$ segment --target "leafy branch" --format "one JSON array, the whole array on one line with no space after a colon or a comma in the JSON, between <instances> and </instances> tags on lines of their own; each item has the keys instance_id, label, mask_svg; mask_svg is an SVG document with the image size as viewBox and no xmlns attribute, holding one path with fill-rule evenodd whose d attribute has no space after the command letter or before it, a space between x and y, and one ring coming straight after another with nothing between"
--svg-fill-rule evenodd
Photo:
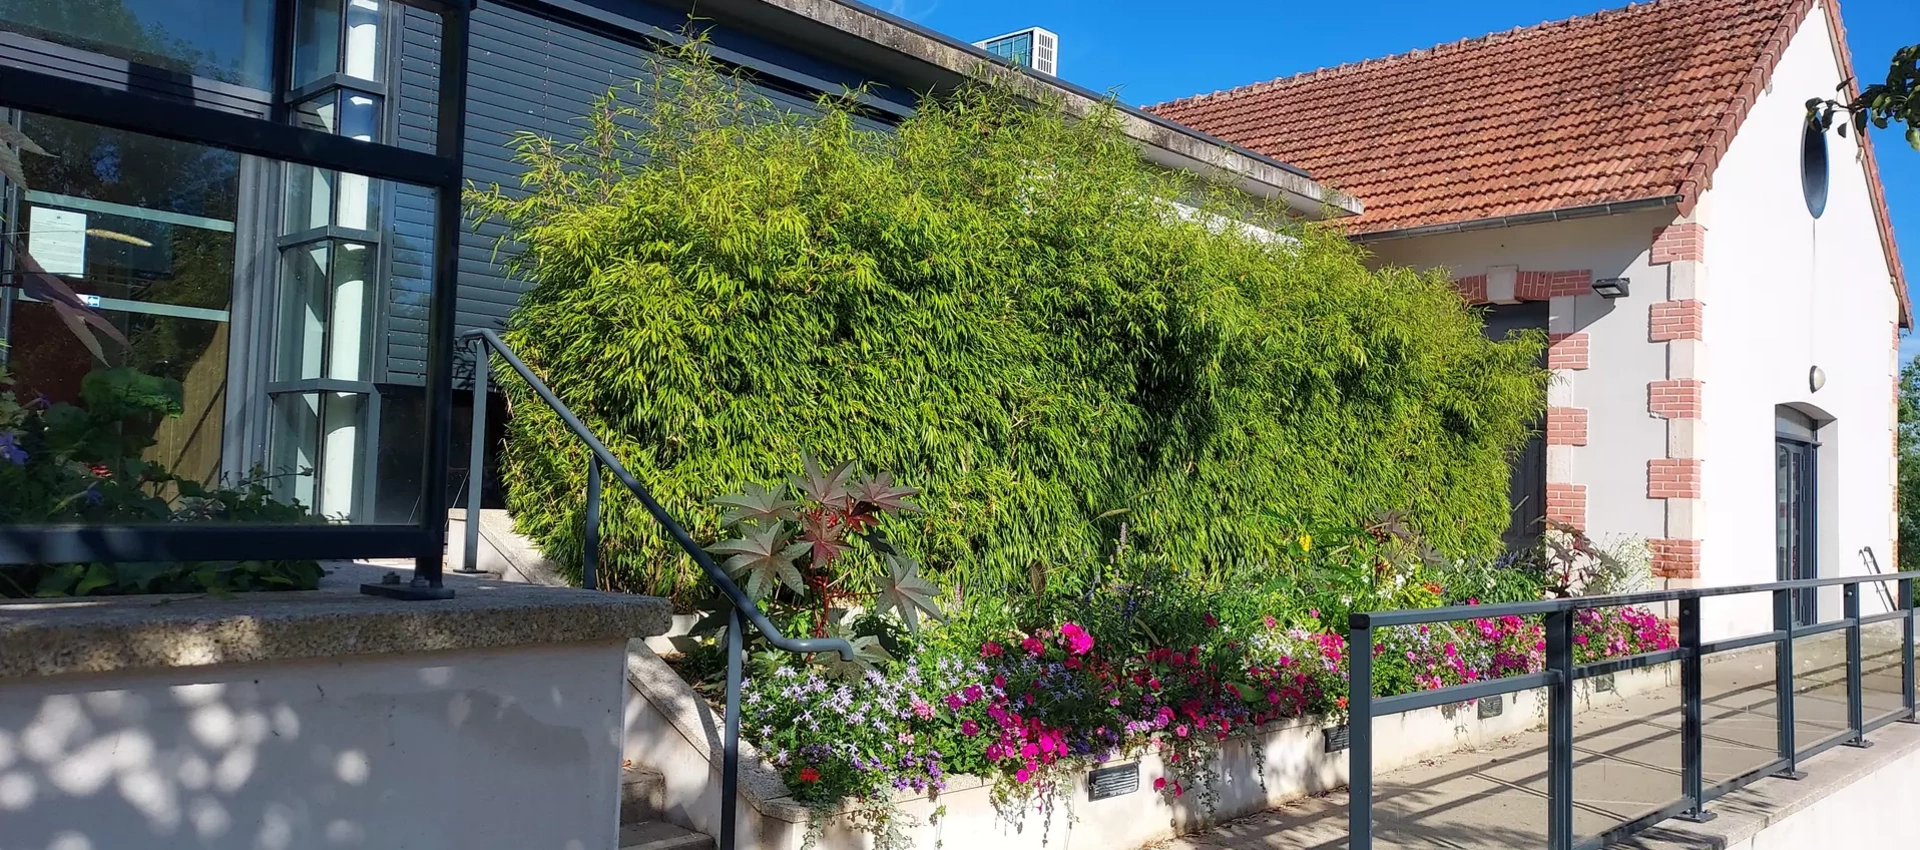
<instances>
[{"instance_id":1,"label":"leafy branch","mask_svg":"<svg viewBox=\"0 0 1920 850\"><path fill-rule=\"evenodd\" d=\"M0 276L0 286L17 286L28 296L48 304L62 322L88 349L96 359L106 363L106 355L94 331L126 348L131 345L120 330L96 312L60 278L48 272L20 243L15 233L0 234L0 241L12 254L18 267L12 275ZM11 124L0 122L0 174L23 190L29 188L22 160L23 153L49 157L54 156ZM115 234L123 241L136 240Z\"/></svg>"},{"instance_id":2,"label":"leafy branch","mask_svg":"<svg viewBox=\"0 0 1920 850\"><path fill-rule=\"evenodd\" d=\"M1885 129L1895 122L1907 124L1905 138L1915 150L1920 150L1920 96L1920 43L1895 51L1885 82L1867 86L1848 102L1824 98L1812 98L1806 103L1810 120L1817 121L1823 130L1832 128L1837 117L1845 117L1838 132L1845 137L1849 122L1856 133L1864 134L1868 122L1878 129ZM1855 82L1850 79L1840 84L1838 90L1845 93Z\"/></svg>"}]
</instances>

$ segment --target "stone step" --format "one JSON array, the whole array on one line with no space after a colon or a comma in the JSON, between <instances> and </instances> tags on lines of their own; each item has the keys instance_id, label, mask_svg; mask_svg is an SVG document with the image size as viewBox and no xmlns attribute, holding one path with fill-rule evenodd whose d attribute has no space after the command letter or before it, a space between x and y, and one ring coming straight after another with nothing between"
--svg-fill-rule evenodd
<instances>
[{"instance_id":1,"label":"stone step","mask_svg":"<svg viewBox=\"0 0 1920 850\"><path fill-rule=\"evenodd\" d=\"M659 821L646 821L621 826L620 845L621 850L712 850L714 843L711 837Z\"/></svg>"},{"instance_id":2,"label":"stone step","mask_svg":"<svg viewBox=\"0 0 1920 850\"><path fill-rule=\"evenodd\" d=\"M623 768L621 782L621 824L631 824L660 819L665 803L665 787L663 775L659 772L631 767Z\"/></svg>"}]
</instances>

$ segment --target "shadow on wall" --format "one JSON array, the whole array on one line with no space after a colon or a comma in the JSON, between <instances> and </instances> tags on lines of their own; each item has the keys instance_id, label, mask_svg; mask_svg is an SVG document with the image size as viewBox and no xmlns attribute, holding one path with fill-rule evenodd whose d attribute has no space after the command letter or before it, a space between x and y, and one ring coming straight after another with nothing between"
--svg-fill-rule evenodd
<instances>
[{"instance_id":1,"label":"shadow on wall","mask_svg":"<svg viewBox=\"0 0 1920 850\"><path fill-rule=\"evenodd\" d=\"M0 849L147 850L170 848L534 847L598 850L612 844L611 788L592 795L606 761L619 759L615 741L589 741L592 718L619 708L612 686L602 701L569 697L566 677L532 681L553 660L524 652L505 660L474 654L295 664L207 667L129 676L73 676L8 686L0 700ZM528 676L519 689L490 687L501 674ZM596 805L610 813L601 825Z\"/></svg>"}]
</instances>

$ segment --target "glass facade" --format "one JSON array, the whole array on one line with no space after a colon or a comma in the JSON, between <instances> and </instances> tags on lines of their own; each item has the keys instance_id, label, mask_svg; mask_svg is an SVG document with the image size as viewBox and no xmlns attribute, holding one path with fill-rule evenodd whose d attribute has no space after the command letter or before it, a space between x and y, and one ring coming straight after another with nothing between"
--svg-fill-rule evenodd
<instances>
[{"instance_id":1,"label":"glass facade","mask_svg":"<svg viewBox=\"0 0 1920 850\"><path fill-rule=\"evenodd\" d=\"M426 491L426 470L446 447L429 433L452 396L414 386L392 414L383 411L389 266L396 250L427 273L407 285L415 300L432 307L442 276L434 231L395 237L388 220L396 194L448 221L457 220L458 156L392 146L391 77L399 0L0 0L0 119L12 126L0 164L0 385L22 403L17 415L0 404L0 491L29 464L63 461L47 494L0 493L0 526L49 527L41 537L16 532L0 542L0 563L83 559L90 543L51 525L164 526L194 552L246 551L255 538L218 540L180 528L185 517L286 523L286 511L254 518L196 503L202 489L261 483L271 499L335 526L391 524L395 534L351 538L393 555L437 550L445 495ZM129 404L146 405L139 415L90 425L136 455L134 464L101 446L68 447L59 429ZM446 352L411 350L442 376L451 387L451 345ZM173 90L130 83L154 78L181 82ZM105 496L120 492L141 503L137 512ZM285 49L276 57L276 19L285 22ZM130 85L117 87L101 76L117 67ZM212 85L229 98L195 97ZM436 74L464 74L464 60Z\"/></svg>"},{"instance_id":2,"label":"glass facade","mask_svg":"<svg viewBox=\"0 0 1920 850\"><path fill-rule=\"evenodd\" d=\"M1019 65L1031 67L1033 63L1033 35L1029 33L1022 33L986 42L982 47L988 52Z\"/></svg>"}]
</instances>

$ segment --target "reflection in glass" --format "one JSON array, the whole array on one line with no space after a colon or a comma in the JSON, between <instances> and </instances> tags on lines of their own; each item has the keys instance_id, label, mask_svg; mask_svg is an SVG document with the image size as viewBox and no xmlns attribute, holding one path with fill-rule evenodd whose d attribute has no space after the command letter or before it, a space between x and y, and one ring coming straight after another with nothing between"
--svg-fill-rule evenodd
<instances>
[{"instance_id":1,"label":"reflection in glass","mask_svg":"<svg viewBox=\"0 0 1920 850\"><path fill-rule=\"evenodd\" d=\"M239 156L225 151L35 115L25 115L21 130L54 156L25 155L22 163L26 186L18 195L18 218L7 229L22 231L30 251L77 292L97 301L102 315L122 331L131 346L105 345L109 363L181 382L184 408L181 416L159 419L149 436L156 442L143 456L189 478L211 484L221 478L229 319L235 251L234 224L239 193ZM84 376L100 365L48 306L18 298L9 319L0 311L0 337L8 340L7 360L19 398L78 403Z\"/></svg>"},{"instance_id":2,"label":"reflection in glass","mask_svg":"<svg viewBox=\"0 0 1920 850\"><path fill-rule=\"evenodd\" d=\"M144 65L263 90L271 88L271 51L273 40L273 0L0 0L0 29Z\"/></svg>"}]
</instances>

